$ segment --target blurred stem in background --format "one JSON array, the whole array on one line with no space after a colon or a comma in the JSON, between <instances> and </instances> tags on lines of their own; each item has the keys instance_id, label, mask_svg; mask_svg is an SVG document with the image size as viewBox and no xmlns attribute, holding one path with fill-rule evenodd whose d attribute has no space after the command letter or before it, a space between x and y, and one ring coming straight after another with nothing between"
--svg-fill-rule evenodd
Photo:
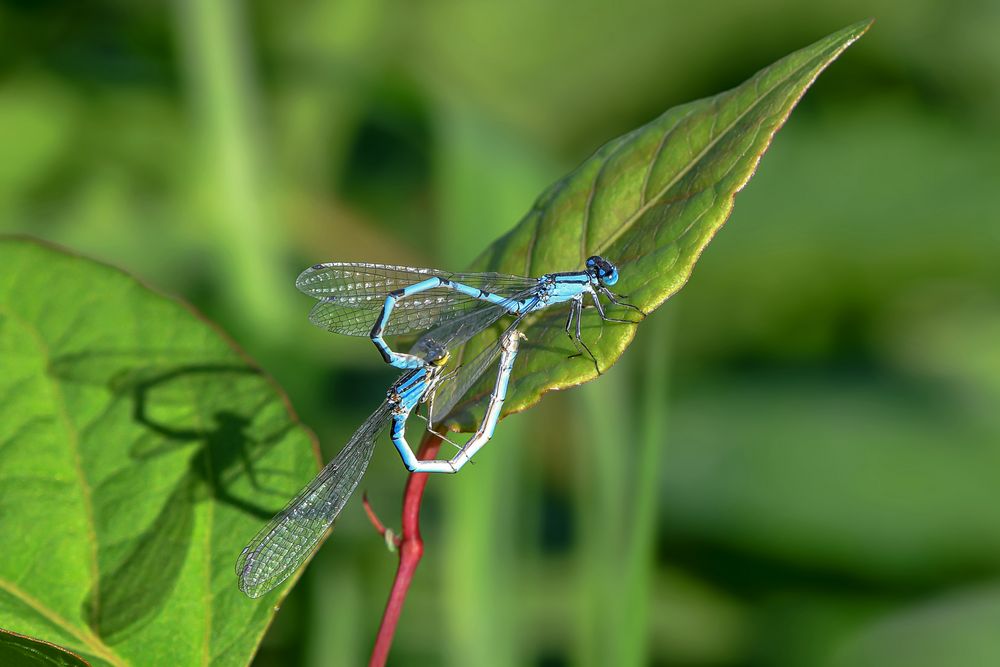
<instances>
[{"instance_id":1,"label":"blurred stem in background","mask_svg":"<svg viewBox=\"0 0 1000 667\"><path fill-rule=\"evenodd\" d=\"M644 323L640 335L640 348L632 353L642 371L638 385L642 394L633 404L637 409L632 418L632 423L637 424L634 456L632 505L626 515L632 518L631 533L626 536L625 584L622 588L624 595L619 657L621 665L646 664L649 641L650 611L653 600L652 590L656 568L655 544L661 463L667 442L671 331L675 314L660 311Z\"/></svg>"},{"instance_id":2,"label":"blurred stem in background","mask_svg":"<svg viewBox=\"0 0 1000 667\"><path fill-rule=\"evenodd\" d=\"M214 237L210 246L219 250L214 276L223 287L223 301L233 313L233 319L266 340L276 340L288 323L291 314L283 268L283 234L275 223L270 176L265 168L267 152L257 117L261 107L250 55L250 34L241 3L231 0L208 2L183 0L177 4L177 31L193 118L196 168L190 171L207 234Z\"/></svg>"},{"instance_id":3,"label":"blurred stem in background","mask_svg":"<svg viewBox=\"0 0 1000 667\"><path fill-rule=\"evenodd\" d=\"M329 206L340 194L330 191L331 184L340 183L373 85L391 41L385 19L387 4L381 0L339 0L304 4L280 16L288 24L281 32L281 51L289 65L289 75L277 81L286 88L278 98L282 143L281 163L288 171L286 178L295 182L287 189L292 196L282 203L295 212L288 216L299 226L297 240L306 254L330 250L329 259L362 259L365 251L356 247L357 231L346 226L342 209ZM368 659L396 564L396 555L376 548L363 554L377 553L382 560L374 575L365 568L365 558L351 553L343 532L340 539L318 553L312 567L313 585L308 587L310 629L305 634L305 665L316 666L359 665ZM385 500L385 518L398 529L399 505L394 501L402 495L404 475L398 475L399 485ZM365 341L339 341L334 336L324 347L342 346L338 361L346 358L346 350L365 350ZM369 545L377 535L364 519L358 543ZM357 498L350 509L356 515L363 514ZM332 454L340 444L327 443ZM387 257L371 256L371 261L385 261ZM399 466L395 452L387 456ZM387 438L380 444L390 446Z\"/></svg>"},{"instance_id":4,"label":"blurred stem in background","mask_svg":"<svg viewBox=\"0 0 1000 667\"><path fill-rule=\"evenodd\" d=\"M523 460L537 460L537 448L544 444L534 440L523 417L503 420L492 440L475 461L479 463L455 476L435 481L436 493L443 496L442 517L447 536L445 544L427 540L429 559L441 563L444 628L447 663L455 665L519 665L528 663L516 621L520 616L515 592L523 589L515 564L516 542L524 531L518 531L518 508L529 502L538 502L538 493L524 488L521 466ZM444 95L439 97L436 167L440 221L440 256L443 267L460 271L485 249L486 243L506 232L528 209L536 193L559 173L559 167L533 147L504 131L477 109L457 104Z\"/></svg>"},{"instance_id":5,"label":"blurred stem in background","mask_svg":"<svg viewBox=\"0 0 1000 667\"><path fill-rule=\"evenodd\" d=\"M580 388L577 399L580 410L578 520L580 529L579 580L580 601L575 664L637 666L648 664L651 597L655 572L654 557L659 474L667 427L668 351L670 347L670 316L658 312L644 322L630 351L601 378Z\"/></svg>"},{"instance_id":6,"label":"blurred stem in background","mask_svg":"<svg viewBox=\"0 0 1000 667\"><path fill-rule=\"evenodd\" d=\"M352 143L355 139L365 103L395 40L390 21L385 20L390 9L383 0L340 0L305 4L282 16L289 26L280 32L282 42L280 48L289 63L289 76L278 81L285 89L279 98L282 160L295 182L294 188L306 202L329 196L329 184L341 182Z\"/></svg>"}]
</instances>

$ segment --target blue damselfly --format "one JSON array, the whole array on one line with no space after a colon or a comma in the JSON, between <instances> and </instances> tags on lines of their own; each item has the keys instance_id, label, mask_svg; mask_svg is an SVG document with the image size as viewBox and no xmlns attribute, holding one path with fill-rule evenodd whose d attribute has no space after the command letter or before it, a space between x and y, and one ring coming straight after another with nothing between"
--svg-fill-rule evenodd
<instances>
[{"instance_id":1,"label":"blue damselfly","mask_svg":"<svg viewBox=\"0 0 1000 667\"><path fill-rule=\"evenodd\" d=\"M469 337L490 326L507 313L516 317L514 327L527 315L556 304L570 303L565 330L580 354L586 352L597 366L597 360L581 337L581 316L585 297L589 297L603 320L608 322L635 323L631 320L608 317L599 298L601 294L614 304L633 309L645 316L642 310L621 300L625 296L614 293L610 288L618 281L618 269L613 263L599 256L591 256L582 271L547 274L534 278L496 273L451 273L432 269L365 263L322 263L305 270L296 281L297 288L320 301L310 312L310 320L316 325L329 331L349 335L366 335L371 338L387 363L400 368L418 367L422 362L420 354L402 354L394 351L385 343L383 336L425 332L432 339L441 337L441 332L461 327Z\"/></svg>"},{"instance_id":2,"label":"blue damselfly","mask_svg":"<svg viewBox=\"0 0 1000 667\"><path fill-rule=\"evenodd\" d=\"M450 357L449 346L462 339L460 330L443 344L425 337L422 341L422 365L407 370L389 389L385 400L365 421L335 458L280 512L243 549L236 564L240 590L250 597L260 597L281 583L311 555L356 488L370 461L377 438L389 426L391 439L408 469L414 472L457 472L492 437L506 396L507 386L522 334L511 326L496 342L467 363L450 372L445 370ZM438 402L445 415L498 356L500 357L497 379L483 419L478 430L451 459L419 461L405 438L406 419L422 402L432 406Z\"/></svg>"}]
</instances>

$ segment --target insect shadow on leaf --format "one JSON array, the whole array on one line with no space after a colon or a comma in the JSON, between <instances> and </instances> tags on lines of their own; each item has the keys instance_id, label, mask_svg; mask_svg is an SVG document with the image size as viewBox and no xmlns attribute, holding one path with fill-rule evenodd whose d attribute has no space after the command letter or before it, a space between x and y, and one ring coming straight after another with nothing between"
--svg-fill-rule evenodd
<instances>
[{"instance_id":1,"label":"insect shadow on leaf","mask_svg":"<svg viewBox=\"0 0 1000 667\"><path fill-rule=\"evenodd\" d=\"M131 421L142 428L127 450L135 464L103 483L122 484L121 476L139 474L141 469L176 470L176 457L186 455L186 468L153 519L125 547L101 542L98 549L99 577L83 604L84 617L101 637L117 641L143 627L160 610L174 589L187 556L194 531L197 505L208 500L223 503L262 520L271 517L275 507L258 505L230 490L244 476L257 496L283 498L287 489L269 489L260 483L256 462L294 426L289 420L278 421L270 431L255 418L272 395L257 383L246 383L247 376L261 375L259 370L249 365L229 362L182 364L154 361L158 355L134 351L67 356L53 360L49 372L63 381L100 386L109 390L113 397L108 410L112 410L123 401L130 401Z\"/></svg>"}]
</instances>

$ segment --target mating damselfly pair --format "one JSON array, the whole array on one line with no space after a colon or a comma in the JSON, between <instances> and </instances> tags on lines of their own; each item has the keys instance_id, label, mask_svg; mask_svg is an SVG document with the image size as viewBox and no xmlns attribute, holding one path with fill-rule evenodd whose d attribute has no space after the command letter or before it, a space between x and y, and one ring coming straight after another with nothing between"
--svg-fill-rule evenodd
<instances>
[{"instance_id":1,"label":"mating damselfly pair","mask_svg":"<svg viewBox=\"0 0 1000 667\"><path fill-rule=\"evenodd\" d=\"M570 304L565 330L581 357L585 353L597 367L597 360L580 335L582 310L588 297L604 322L631 323L635 321L608 317L599 297L604 295L611 303L645 313L609 289L618 282L618 267L602 257L592 256L582 271L546 274L538 278L492 273L451 273L430 269L363 263L322 263L305 270L296 281L298 289L319 300L308 317L315 325L338 334L370 337L386 362L405 371L390 387L384 400L330 463L252 539L236 561L240 589L250 597L260 597L281 583L309 557L357 487L366 470L379 435L389 426L391 440L411 472L456 472L492 437L506 397L508 383L523 334L517 329L527 315L558 304ZM419 460L405 438L406 421L421 403L427 405L427 429L433 428L436 416L445 417L499 357L496 380L478 430L450 460ZM453 352L507 315L514 318L495 343L452 370L446 368ZM407 353L396 352L385 342L384 336L422 334Z\"/></svg>"}]
</instances>

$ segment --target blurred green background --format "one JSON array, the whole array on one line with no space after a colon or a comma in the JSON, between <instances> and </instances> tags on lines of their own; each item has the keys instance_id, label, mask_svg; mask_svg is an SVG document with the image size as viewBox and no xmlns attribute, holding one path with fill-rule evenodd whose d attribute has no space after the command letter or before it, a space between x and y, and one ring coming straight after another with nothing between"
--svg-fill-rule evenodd
<instances>
[{"instance_id":1,"label":"blurred green background","mask_svg":"<svg viewBox=\"0 0 1000 667\"><path fill-rule=\"evenodd\" d=\"M0 231L31 233L123 266L158 287L189 299L220 324L283 385L330 457L379 400L393 376L365 339L339 339L308 325L309 300L293 289L299 269L321 260L367 260L461 269L527 210L536 194L602 144L677 104L729 88L787 53L870 14L874 29L819 78L784 128L686 288L645 323L623 360L596 383L557 395L506 421L470 470L431 482L423 513L427 553L404 611L391 665L1000 665L1000 206L1000 39L1000 3L989 0L882 2L504 2L336 0L289 3L0 1ZM354 502L281 611L257 657L256 665L356 665L366 660L396 563ZM397 527L404 470L386 442L363 483L382 518Z\"/></svg>"}]
</instances>

